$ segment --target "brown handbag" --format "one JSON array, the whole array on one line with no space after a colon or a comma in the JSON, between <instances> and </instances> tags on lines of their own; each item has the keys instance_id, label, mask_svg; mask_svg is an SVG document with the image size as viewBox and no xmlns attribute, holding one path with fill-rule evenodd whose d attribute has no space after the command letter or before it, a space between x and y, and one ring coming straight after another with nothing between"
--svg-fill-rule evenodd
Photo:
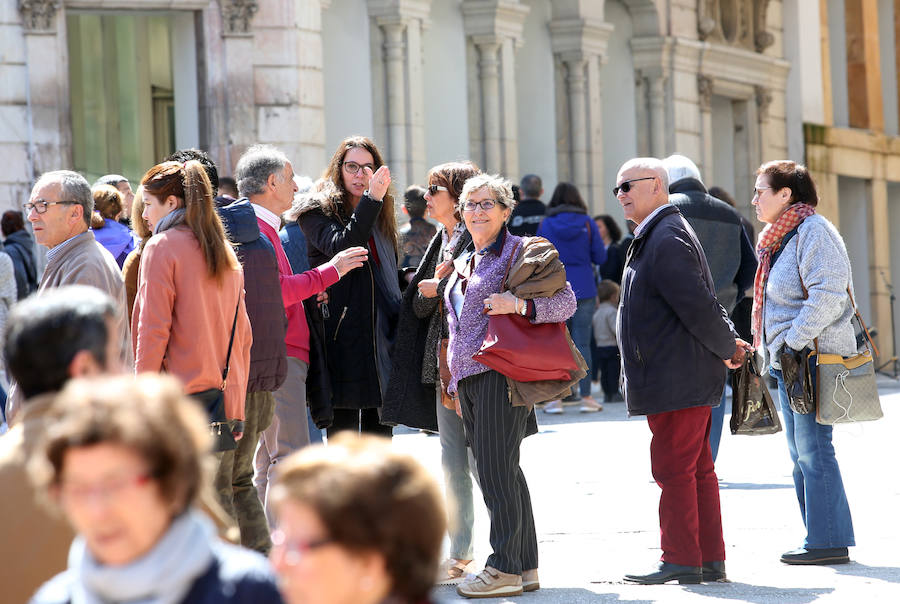
<instances>
[{"instance_id":1,"label":"brown handbag","mask_svg":"<svg viewBox=\"0 0 900 604\"><path fill-rule=\"evenodd\" d=\"M452 378L449 367L447 353L448 355L449 341L447 337L440 340L438 361L439 371L439 376L441 391L441 402L444 407L451 410L456 410L455 398L449 394L448 389L449 384Z\"/></svg>"},{"instance_id":2,"label":"brown handbag","mask_svg":"<svg viewBox=\"0 0 900 604\"><path fill-rule=\"evenodd\" d=\"M569 380L573 372L578 371L579 367L566 338L567 330L565 323L533 323L525 317L515 314L489 315L488 328L481 347L471 358L515 381L524 382ZM505 289L512 262L517 255L518 246L510 255L501 286Z\"/></svg>"}]
</instances>

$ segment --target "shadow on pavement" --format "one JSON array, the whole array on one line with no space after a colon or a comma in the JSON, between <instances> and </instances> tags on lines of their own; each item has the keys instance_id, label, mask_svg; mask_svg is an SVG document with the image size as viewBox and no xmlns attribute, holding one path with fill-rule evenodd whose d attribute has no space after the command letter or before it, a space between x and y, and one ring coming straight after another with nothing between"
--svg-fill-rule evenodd
<instances>
[{"instance_id":1,"label":"shadow on pavement","mask_svg":"<svg viewBox=\"0 0 900 604\"><path fill-rule=\"evenodd\" d=\"M720 490L726 489L733 490L761 490L784 489L793 489L795 485L789 484L767 483L737 483L724 481L720 481L719 486Z\"/></svg>"},{"instance_id":2,"label":"shadow on pavement","mask_svg":"<svg viewBox=\"0 0 900 604\"><path fill-rule=\"evenodd\" d=\"M791 602L793 604L805 604L817 600L820 596L834 592L834 588L786 588L762 585L757 585L735 582L724 582L699 585L681 586L687 591L721 599L728 599L755 604L769 604L775 601Z\"/></svg>"},{"instance_id":3,"label":"shadow on pavement","mask_svg":"<svg viewBox=\"0 0 900 604\"><path fill-rule=\"evenodd\" d=\"M520 598L525 597L530 602L538 602L542 601L563 604L602 603L626 602L630 604L656 604L659 600L628 599L622 600L619 594L613 593L598 593L582 588L542 588L537 591L510 598L491 598L485 599L493 604L517 604L521 602ZM436 587L432 593L435 602L441 604L459 604L463 602L472 602L478 600L470 600L457 595L454 587Z\"/></svg>"},{"instance_id":4,"label":"shadow on pavement","mask_svg":"<svg viewBox=\"0 0 900 604\"><path fill-rule=\"evenodd\" d=\"M836 572L843 575L847 575L863 577L882 580L887 582L900 583L900 576L897 576L897 567L886 567L870 566L851 561L851 563L846 565L838 565L833 567Z\"/></svg>"}]
</instances>

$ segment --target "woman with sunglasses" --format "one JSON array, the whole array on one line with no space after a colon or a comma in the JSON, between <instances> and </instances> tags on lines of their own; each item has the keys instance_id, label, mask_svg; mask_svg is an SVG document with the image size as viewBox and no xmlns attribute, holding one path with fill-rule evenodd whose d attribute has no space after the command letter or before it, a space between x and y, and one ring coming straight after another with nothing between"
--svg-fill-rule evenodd
<instances>
[{"instance_id":1,"label":"woman with sunglasses","mask_svg":"<svg viewBox=\"0 0 900 604\"><path fill-rule=\"evenodd\" d=\"M449 336L446 315L440 304L453 262L471 243L472 239L461 219L458 207L459 196L466 181L480 173L478 167L469 160L438 165L429 170L427 191L425 195L427 212L443 226L432 239L404 295L392 362L393 367L383 415L383 421L439 432L448 505L448 527L450 539L450 555L438 569L437 584L442 585L458 584L470 573L477 571L473 564L473 532L474 516L471 478L475 471L466 442L462 421L456 410L456 401L445 392L449 379L442 382L440 368L446 368L446 346L441 346Z\"/></svg>"},{"instance_id":2,"label":"woman with sunglasses","mask_svg":"<svg viewBox=\"0 0 900 604\"><path fill-rule=\"evenodd\" d=\"M398 272L398 232L395 216L390 172L374 142L366 137L352 136L340 143L323 175L319 190L299 209L298 222L307 240L310 266L318 266L329 261L339 252L355 246L367 247L369 255L362 268L352 272L327 290L328 300L319 307L324 321L325 351L329 370L334 416L329 435L341 430L361 431L391 436L393 429L380 423L380 410L391 371L390 351L393 341L401 300Z\"/></svg>"}]
</instances>

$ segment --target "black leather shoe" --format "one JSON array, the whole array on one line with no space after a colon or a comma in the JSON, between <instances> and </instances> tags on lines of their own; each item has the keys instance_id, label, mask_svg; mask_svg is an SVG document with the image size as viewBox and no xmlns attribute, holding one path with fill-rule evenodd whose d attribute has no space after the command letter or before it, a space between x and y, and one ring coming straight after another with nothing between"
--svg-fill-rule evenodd
<instances>
[{"instance_id":1,"label":"black leather shoe","mask_svg":"<svg viewBox=\"0 0 900 604\"><path fill-rule=\"evenodd\" d=\"M651 573L644 575L638 575L626 574L623 579L628 582L645 585L654 585L663 584L677 580L679 584L697 584L701 583L702 577L701 567L683 566L661 561L656 572Z\"/></svg>"},{"instance_id":2,"label":"black leather shoe","mask_svg":"<svg viewBox=\"0 0 900 604\"><path fill-rule=\"evenodd\" d=\"M727 581L724 561L712 561L710 562L703 562L702 571L702 581L705 582Z\"/></svg>"},{"instance_id":3,"label":"black leather shoe","mask_svg":"<svg viewBox=\"0 0 900 604\"><path fill-rule=\"evenodd\" d=\"M813 549L801 548L782 554L780 562L791 565L828 565L845 564L850 562L848 552L848 548L843 547L837 548L817 548Z\"/></svg>"}]
</instances>

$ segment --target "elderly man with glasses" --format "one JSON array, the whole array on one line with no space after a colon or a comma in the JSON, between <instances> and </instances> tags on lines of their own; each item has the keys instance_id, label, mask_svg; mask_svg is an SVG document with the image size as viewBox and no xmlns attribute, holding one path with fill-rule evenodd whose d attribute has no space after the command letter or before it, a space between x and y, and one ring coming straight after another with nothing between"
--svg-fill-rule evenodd
<instances>
[{"instance_id":1,"label":"elderly man with glasses","mask_svg":"<svg viewBox=\"0 0 900 604\"><path fill-rule=\"evenodd\" d=\"M626 259L617 329L624 372L624 392L629 415L646 415L652 435L650 450L652 475L662 489L659 508L662 557L657 569L647 574L624 576L626 581L639 584L688 583L725 580L724 549L717 479L709 445L711 407L719 403L725 380L725 367L739 368L749 344L738 339L724 309L717 303L714 283L703 251L692 229L676 207L668 202L668 174L661 160L651 158L632 159L620 168L614 192L628 219L636 223L635 238Z\"/></svg>"},{"instance_id":2,"label":"elderly man with glasses","mask_svg":"<svg viewBox=\"0 0 900 604\"><path fill-rule=\"evenodd\" d=\"M93 286L108 294L117 304L113 329L121 362L127 367L132 367L133 361L129 323L126 310L124 281L116 261L96 240L89 228L93 206L93 200L88 182L77 172L62 170L45 173L39 178L24 209L27 220L31 223L37 243L47 248L47 263L36 295L57 287L76 284ZM14 384L7 405L7 416L11 425L23 397Z\"/></svg>"}]
</instances>

